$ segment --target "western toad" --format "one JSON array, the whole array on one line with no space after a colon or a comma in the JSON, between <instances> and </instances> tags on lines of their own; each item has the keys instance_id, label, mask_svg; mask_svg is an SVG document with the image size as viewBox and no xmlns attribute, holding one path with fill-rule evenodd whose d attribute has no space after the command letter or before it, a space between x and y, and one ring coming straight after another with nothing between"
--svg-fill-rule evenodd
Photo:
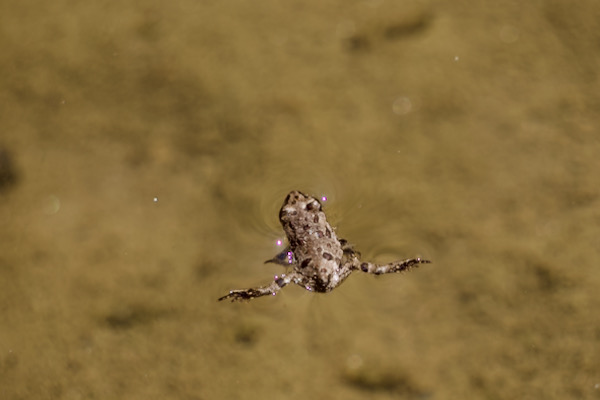
<instances>
[{"instance_id":1,"label":"western toad","mask_svg":"<svg viewBox=\"0 0 600 400\"><path fill-rule=\"evenodd\" d=\"M292 191L287 196L279 213L279 218L288 240L289 245L272 259L265 261L292 267L291 273L276 275L271 285L247 289L233 290L218 300L229 299L233 301L246 300L267 295L274 295L282 288L291 282L303 287L307 290L317 292L329 292L341 284L352 272L357 270L376 275L406 271L423 263L431 262L420 258L412 258L381 265L360 261L360 255L345 239L339 239L327 220L321 204L317 199L297 191Z\"/></svg>"}]
</instances>

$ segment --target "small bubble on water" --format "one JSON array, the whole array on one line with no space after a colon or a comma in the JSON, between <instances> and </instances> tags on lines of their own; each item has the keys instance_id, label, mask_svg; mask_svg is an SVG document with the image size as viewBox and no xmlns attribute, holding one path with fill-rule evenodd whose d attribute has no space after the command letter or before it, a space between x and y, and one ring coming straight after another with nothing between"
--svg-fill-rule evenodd
<instances>
[{"instance_id":1,"label":"small bubble on water","mask_svg":"<svg viewBox=\"0 0 600 400\"><path fill-rule=\"evenodd\" d=\"M58 213L61 207L61 202L59 198L56 196L52 195L47 197L44 201L43 208L44 213L47 215L54 215Z\"/></svg>"},{"instance_id":2,"label":"small bubble on water","mask_svg":"<svg viewBox=\"0 0 600 400\"><path fill-rule=\"evenodd\" d=\"M363 358L359 355L357 354L353 354L348 357L346 362L347 364L347 368L351 370L357 370L363 366Z\"/></svg>"},{"instance_id":3,"label":"small bubble on water","mask_svg":"<svg viewBox=\"0 0 600 400\"><path fill-rule=\"evenodd\" d=\"M153 200L154 203L157 203L158 201L158 197L154 197Z\"/></svg>"},{"instance_id":4,"label":"small bubble on water","mask_svg":"<svg viewBox=\"0 0 600 400\"><path fill-rule=\"evenodd\" d=\"M393 103L392 108L393 112L397 115L405 115L411 112L413 107L413 105L411 101L408 97L401 96L401 97L396 98Z\"/></svg>"}]
</instances>

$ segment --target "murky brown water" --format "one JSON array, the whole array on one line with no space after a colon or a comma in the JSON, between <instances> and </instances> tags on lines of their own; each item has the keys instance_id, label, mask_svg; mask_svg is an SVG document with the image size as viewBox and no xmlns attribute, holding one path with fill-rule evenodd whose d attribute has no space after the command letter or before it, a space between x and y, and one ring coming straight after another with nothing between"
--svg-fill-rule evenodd
<instances>
[{"instance_id":1,"label":"murky brown water","mask_svg":"<svg viewBox=\"0 0 600 400\"><path fill-rule=\"evenodd\" d=\"M419 2L364 1L354 2L149 2L133 6L107 2L83 4L61 0L42 4L6 3L0 6L0 225L0 399L257 399L467 398L530 399L600 399L600 189L600 81L600 7L594 1L525 3ZM230 289L268 283L280 267L261 263L277 251L275 241L283 236L276 217L280 205L290 188L328 197L325 207L340 236L354 242L365 258L383 261L420 255L434 261L411 274L376 277L357 274L329 295L317 295L289 286L274 298L262 298L243 305L215 301Z\"/></svg>"}]
</instances>

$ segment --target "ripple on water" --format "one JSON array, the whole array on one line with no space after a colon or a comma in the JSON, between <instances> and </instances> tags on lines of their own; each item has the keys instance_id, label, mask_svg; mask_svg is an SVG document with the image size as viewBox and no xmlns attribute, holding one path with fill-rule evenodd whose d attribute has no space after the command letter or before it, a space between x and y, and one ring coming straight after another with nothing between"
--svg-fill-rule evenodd
<instances>
[{"instance_id":1,"label":"ripple on water","mask_svg":"<svg viewBox=\"0 0 600 400\"><path fill-rule=\"evenodd\" d=\"M329 221L335 229L340 226L339 235L360 247L363 236L370 233L363 229L369 226L368 219L368 210L363 210L365 192L351 187L352 183L338 179L329 179L325 176L317 176L314 181L301 178L291 184L289 177L262 187L261 192L256 194L247 205L248 209L239 212L248 218L249 235L256 235L256 241L266 240L272 248L273 253L278 253L288 244L278 219L279 210L287 194L292 190L298 190L306 194L316 197L322 203Z\"/></svg>"}]
</instances>

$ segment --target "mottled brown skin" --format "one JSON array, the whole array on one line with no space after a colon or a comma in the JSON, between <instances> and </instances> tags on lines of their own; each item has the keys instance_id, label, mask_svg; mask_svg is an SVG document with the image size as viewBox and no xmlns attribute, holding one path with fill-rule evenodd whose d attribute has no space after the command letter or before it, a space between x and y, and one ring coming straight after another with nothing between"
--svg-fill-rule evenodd
<instances>
[{"instance_id":1,"label":"mottled brown skin","mask_svg":"<svg viewBox=\"0 0 600 400\"><path fill-rule=\"evenodd\" d=\"M290 273L275 277L274 281L270 285L249 289L233 290L218 300L229 299L233 301L248 300L257 297L268 295L274 295L283 287L292 282L314 292L329 292L341 284L353 271L360 270L367 273L376 274L393 273L408 270L422 263L430 263L430 261L416 258L399 261L388 264L380 265L359 261L360 254L354 250L344 239L338 239L334 231L328 223L319 201L298 191L292 191L287 196L280 210L279 218L290 245L283 251L267 262L272 262L293 267Z\"/></svg>"}]
</instances>

